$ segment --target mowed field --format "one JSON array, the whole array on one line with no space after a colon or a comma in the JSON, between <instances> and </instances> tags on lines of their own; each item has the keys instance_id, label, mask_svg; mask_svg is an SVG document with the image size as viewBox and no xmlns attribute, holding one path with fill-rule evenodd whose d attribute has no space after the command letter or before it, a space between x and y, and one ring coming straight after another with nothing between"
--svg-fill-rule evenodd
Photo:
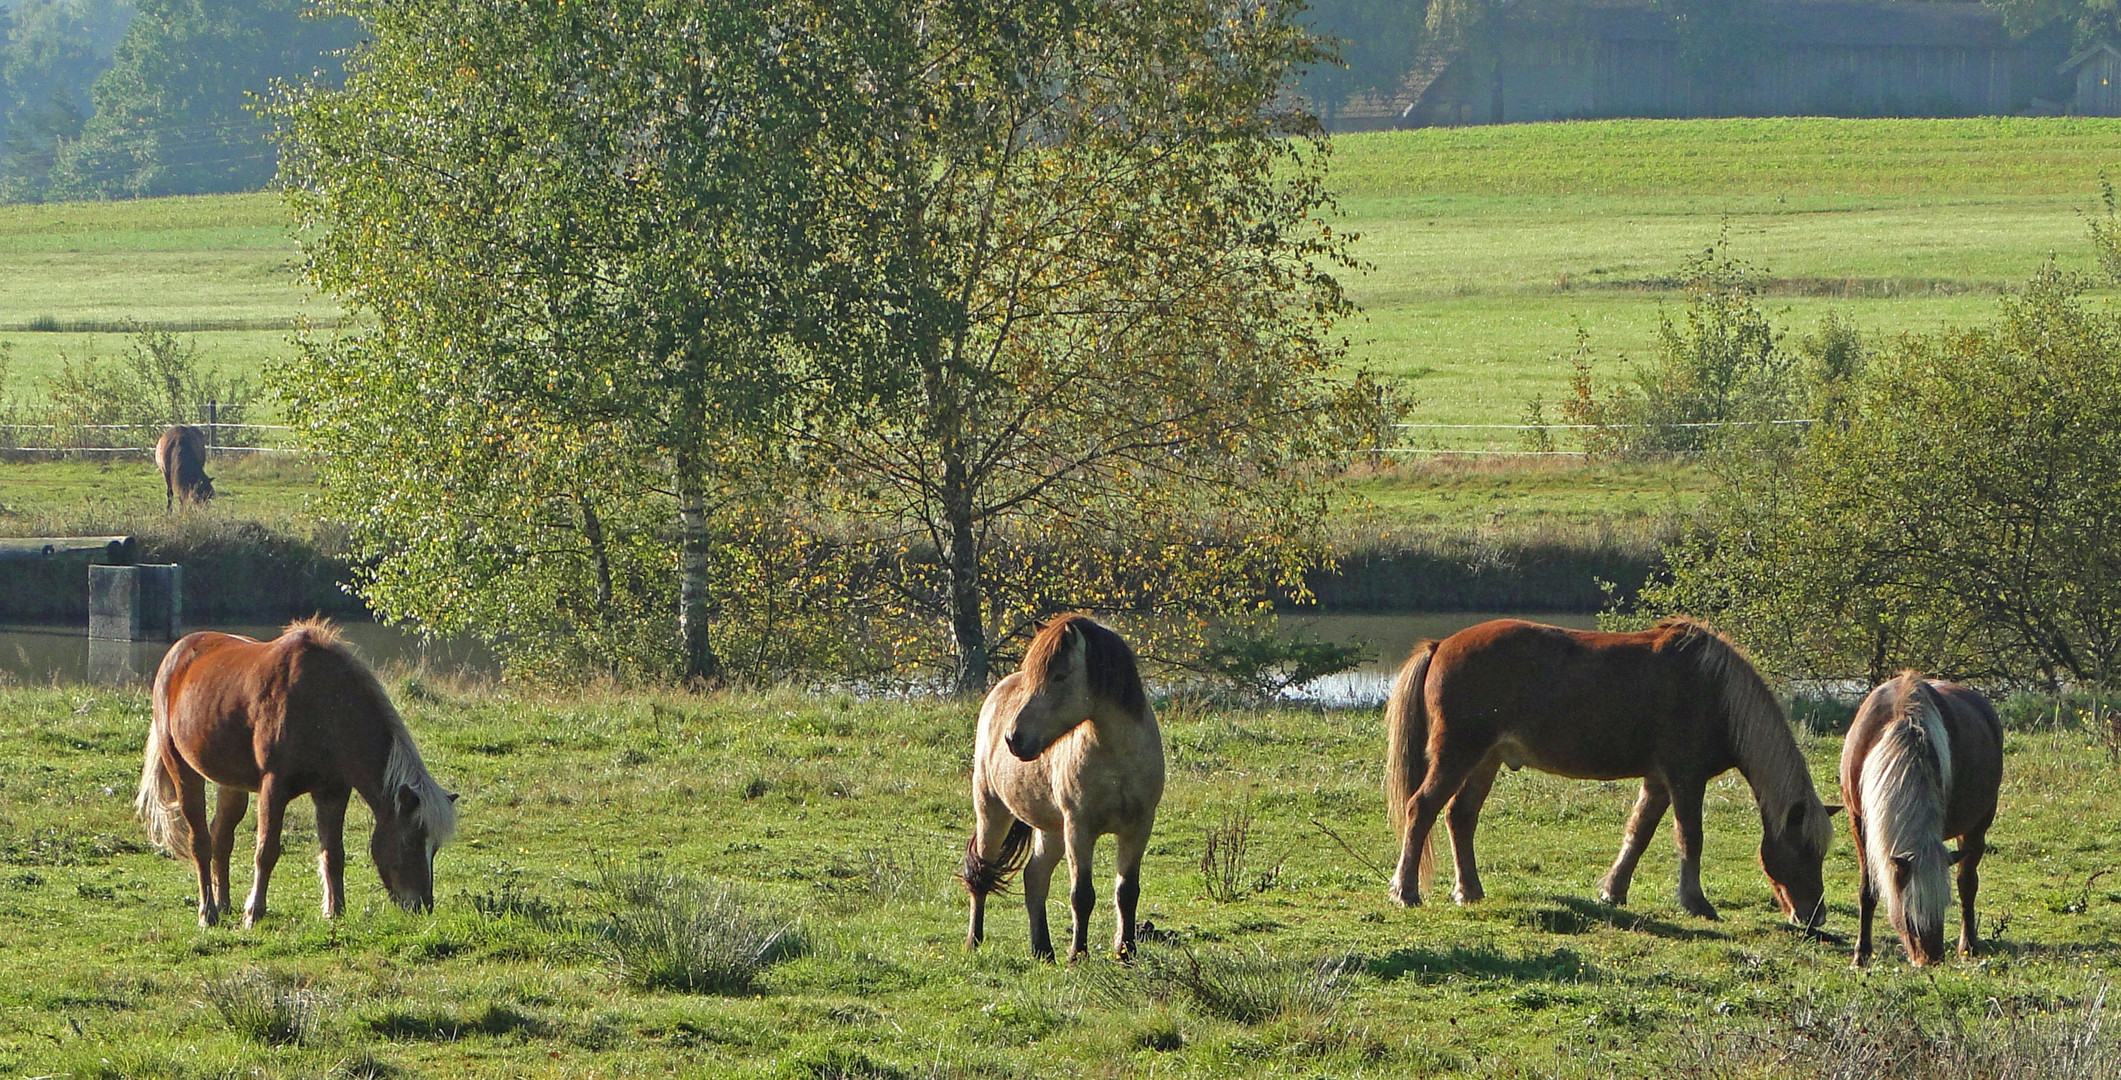
<instances>
[{"instance_id":1,"label":"mowed field","mask_svg":"<svg viewBox=\"0 0 2121 1080\"><path fill-rule=\"evenodd\" d=\"M438 857L437 911L409 916L388 904L365 852L366 810L349 817L349 914L334 926L319 918L308 802L296 804L267 919L257 929L197 928L189 868L145 849L130 809L150 707L144 693L68 687L0 689L0 1074L45 1077L1424 1077L1811 1077L1823 1075L2000 1075L1979 1063L2017 1053L2022 1075L2062 1076L2063 1052L2121 1062L2095 1007L2121 948L2121 893L2108 874L2121 850L2105 823L2121 790L2121 772L2083 732L2014 733L1978 905L1991 950L1926 972L1910 968L1888 936L1869 974L1850 972L1846 949L1787 928L1753 859L1760 821L1741 780L1726 775L1708 793L1705 887L1723 919L1685 917L1672 899L1676 857L1665 834L1651 847L1626 910L1592 900L1633 796L1633 786L1504 773L1481 824L1487 902L1400 910L1386 902L1382 870L1394 851L1379 798L1381 739L1376 711L1255 711L1161 702L1171 777L1143 875L1142 911L1159 935L1132 969L1109 960L1111 842L1101 847L1093 957L1071 967L1031 962L1016 893L992 904L987 948L965 952L963 895L952 877L969 823L970 703L796 695L509 694L409 677L389 683L438 778L462 796L460 837ZM684 878L721 888L783 934L779 960L743 986L693 993L632 977L619 945L660 902L684 901ZM1240 898L1212 901L1199 867L1209 831L1250 813ZM1852 932L1856 881L1844 834L1828 860L1831 932ZM1838 739L1799 735L1822 791L1831 798ZM247 829L236 856L238 897L250 882ZM662 901L607 886L645 876ZM1964 1070L1917 1071L1953 1052Z\"/></svg>"}]
</instances>

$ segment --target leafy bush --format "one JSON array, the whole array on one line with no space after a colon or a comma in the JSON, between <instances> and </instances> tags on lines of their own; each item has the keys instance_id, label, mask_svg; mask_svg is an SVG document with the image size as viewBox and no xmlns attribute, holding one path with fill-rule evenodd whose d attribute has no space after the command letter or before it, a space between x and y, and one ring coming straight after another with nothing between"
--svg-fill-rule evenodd
<instances>
[{"instance_id":1,"label":"leafy bush","mask_svg":"<svg viewBox=\"0 0 2121 1080\"><path fill-rule=\"evenodd\" d=\"M1227 626L1211 636L1199 659L1189 666L1236 689L1243 696L1268 702L1324 676L1352 670L1370 656L1370 646L1362 641L1328 642L1305 630L1284 634L1271 627Z\"/></svg>"}]
</instances>

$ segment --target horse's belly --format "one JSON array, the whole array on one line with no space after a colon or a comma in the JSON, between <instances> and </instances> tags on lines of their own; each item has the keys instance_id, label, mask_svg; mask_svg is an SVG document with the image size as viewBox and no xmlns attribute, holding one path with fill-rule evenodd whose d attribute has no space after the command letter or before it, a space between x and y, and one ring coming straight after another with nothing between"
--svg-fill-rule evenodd
<instances>
[{"instance_id":1,"label":"horse's belly","mask_svg":"<svg viewBox=\"0 0 2121 1080\"><path fill-rule=\"evenodd\" d=\"M1639 777L1646 774L1638 755L1607 747L1587 744L1581 741L1561 746L1532 746L1511 737L1498 741L1495 752L1503 764L1512 770L1529 767L1541 772L1575 779L1594 780L1612 780Z\"/></svg>"}]
</instances>

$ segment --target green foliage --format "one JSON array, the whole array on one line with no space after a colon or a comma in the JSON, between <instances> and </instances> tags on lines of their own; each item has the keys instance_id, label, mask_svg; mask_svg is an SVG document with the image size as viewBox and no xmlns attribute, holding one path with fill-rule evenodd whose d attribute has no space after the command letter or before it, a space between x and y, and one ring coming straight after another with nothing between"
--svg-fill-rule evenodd
<instances>
[{"instance_id":1,"label":"green foliage","mask_svg":"<svg viewBox=\"0 0 2121 1080\"><path fill-rule=\"evenodd\" d=\"M1303 687L1321 677L1354 669L1371 655L1370 644L1362 641L1329 642L1308 631L1280 632L1273 627L1238 623L1223 626L1210 633L1198 659L1185 666L1228 684L1240 694L1256 701L1270 701L1281 697L1287 690Z\"/></svg>"},{"instance_id":2,"label":"green foliage","mask_svg":"<svg viewBox=\"0 0 2121 1080\"><path fill-rule=\"evenodd\" d=\"M1365 94L1389 95L1397 90L1412 58L1421 51L1426 5L1412 0L1318 0L1307 9L1309 28L1333 48L1333 56L1314 59L1298 81L1299 88L1329 127L1335 121L1339 107L1351 96Z\"/></svg>"},{"instance_id":3,"label":"green foliage","mask_svg":"<svg viewBox=\"0 0 2121 1080\"><path fill-rule=\"evenodd\" d=\"M1678 276L1687 294L1683 328L1667 314L1661 317L1656 354L1618 383L1601 392L1586 334L1580 330L1570 397L1560 405L1566 423L1589 426L1583 445L1594 456L1636 457L1697 452L1735 441L1755 442L1751 428L1771 428L1775 422L1792 419L1792 360L1759 303L1764 271L1730 258L1723 240L1688 260Z\"/></svg>"},{"instance_id":4,"label":"green foliage","mask_svg":"<svg viewBox=\"0 0 2121 1080\"><path fill-rule=\"evenodd\" d=\"M246 968L233 975L208 981L203 988L204 999L230 1031L247 1040L269 1046L295 1045L315 1040L322 1033L331 1003L325 993L300 974L257 968Z\"/></svg>"},{"instance_id":5,"label":"green foliage","mask_svg":"<svg viewBox=\"0 0 2121 1080\"><path fill-rule=\"evenodd\" d=\"M64 143L51 167L49 197L64 199L132 197L257 190L274 176L275 156L269 141L271 122L252 108L277 80L336 77L336 51L354 44L350 21L319 16L304 0L135 0L139 13L117 45L109 68L95 81L94 110L76 139Z\"/></svg>"},{"instance_id":6,"label":"green foliage","mask_svg":"<svg viewBox=\"0 0 2121 1080\"><path fill-rule=\"evenodd\" d=\"M5 32L0 48L0 90L4 90L4 105L0 105L0 131L4 131L4 155L0 155L0 199L13 201L39 195L64 144L78 136L92 109L90 85L110 63L114 45L135 13L131 0L21 0L0 16Z\"/></svg>"},{"instance_id":7,"label":"green foliage","mask_svg":"<svg viewBox=\"0 0 2121 1080\"><path fill-rule=\"evenodd\" d=\"M2121 648L2121 457L2121 314L2085 302L2086 281L2051 268L2033 277L1988 326L1905 338L1869 361L1847 390L1837 422L1817 424L1789 452L1735 460L1699 530L1671 554L1672 577L1644 593L1649 607L1711 614L1777 667L1798 673L1877 678L1906 665L1945 675L2044 683L2108 684ZM1822 366L1847 366L1822 348Z\"/></svg>"},{"instance_id":8,"label":"green foliage","mask_svg":"<svg viewBox=\"0 0 2121 1080\"><path fill-rule=\"evenodd\" d=\"M211 415L220 426L217 436L222 445L254 445L255 432L245 426L258 402L258 389L247 375L226 376L203 366L197 345L166 331L136 327L125 350L116 358L62 357L59 370L44 380L40 416L59 429L54 437L69 445L104 446L150 446L169 424L205 424Z\"/></svg>"},{"instance_id":9,"label":"green foliage","mask_svg":"<svg viewBox=\"0 0 2121 1080\"><path fill-rule=\"evenodd\" d=\"M1276 957L1264 951L1219 951L1150 943L1143 946L1127 967L1099 964L1088 969L1094 991L1114 1003L1183 1004L1206 1016L1246 1024L1258 1024L1278 1019L1330 1016L1346 997L1349 979L1364 966L1361 957L1346 953L1309 959Z\"/></svg>"}]
</instances>

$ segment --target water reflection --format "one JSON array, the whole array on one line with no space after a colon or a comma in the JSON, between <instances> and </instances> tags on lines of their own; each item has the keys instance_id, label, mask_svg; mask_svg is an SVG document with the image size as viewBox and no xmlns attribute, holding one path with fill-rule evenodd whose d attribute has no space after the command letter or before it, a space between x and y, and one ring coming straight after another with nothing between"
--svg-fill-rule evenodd
<instances>
[{"instance_id":1,"label":"water reflection","mask_svg":"<svg viewBox=\"0 0 2121 1080\"><path fill-rule=\"evenodd\" d=\"M84 626L0 626L0 677L28 683L67 683L144 684L150 681L169 645L161 642L125 642L88 639ZM477 642L458 639L427 641L406 630L364 622L340 623L341 631L366 661L378 665L422 666L440 672L485 675L499 670L492 652ZM186 628L219 630L263 639L276 636L283 627L276 625L238 624Z\"/></svg>"},{"instance_id":2,"label":"water reflection","mask_svg":"<svg viewBox=\"0 0 2121 1080\"><path fill-rule=\"evenodd\" d=\"M1324 677L1288 693L1289 698L1339 706L1378 705L1385 700L1392 678L1419 640L1439 640L1468 627L1496 618L1518 618L1577 629L1595 629L1597 620L1594 614L1562 613L1452 612L1418 612L1401 614L1352 614L1282 615L1280 625L1293 631L1306 631L1328 641L1364 640L1373 647L1369 660L1353 671Z\"/></svg>"}]
</instances>

